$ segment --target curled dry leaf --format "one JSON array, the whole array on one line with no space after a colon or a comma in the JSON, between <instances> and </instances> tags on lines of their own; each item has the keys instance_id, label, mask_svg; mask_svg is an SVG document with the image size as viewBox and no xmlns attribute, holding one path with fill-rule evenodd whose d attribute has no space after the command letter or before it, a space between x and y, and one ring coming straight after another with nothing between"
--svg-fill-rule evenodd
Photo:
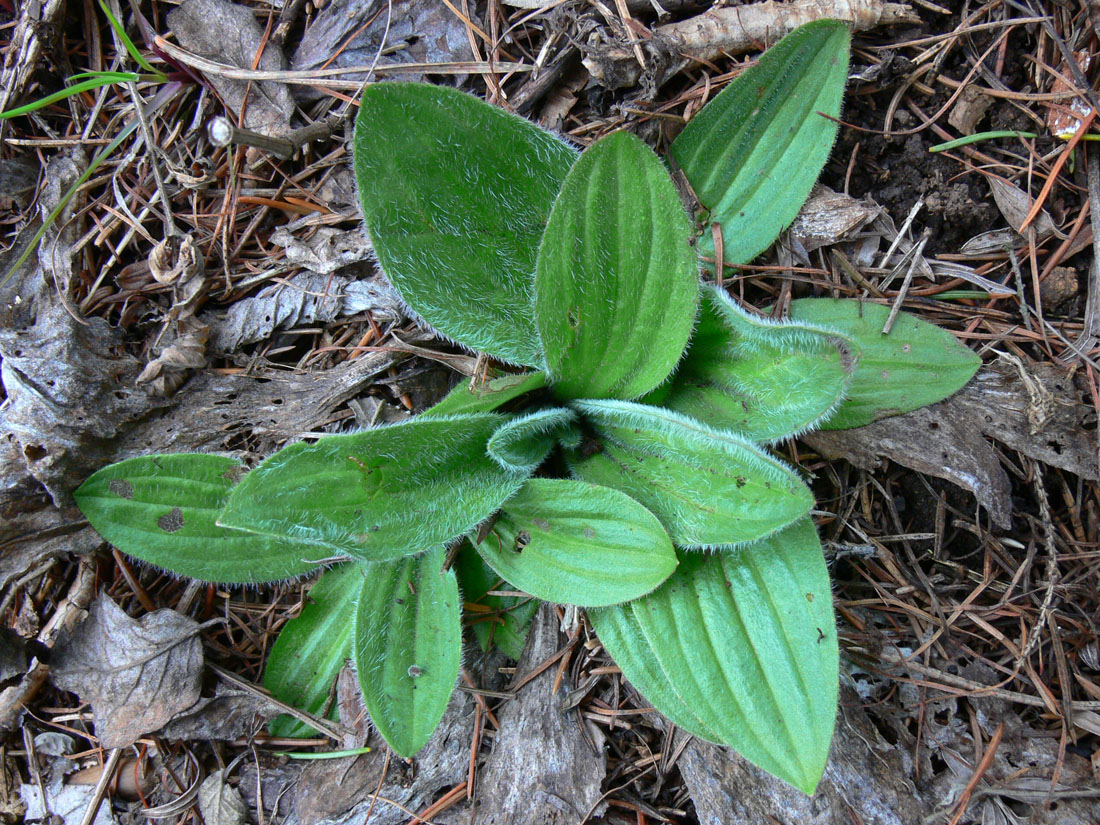
<instances>
[{"instance_id":1,"label":"curled dry leaf","mask_svg":"<svg viewBox=\"0 0 1100 825\"><path fill-rule=\"evenodd\" d=\"M660 85L692 60L706 61L760 49L762 44L773 43L796 28L812 20L831 19L846 21L854 31L863 31L882 25L918 22L918 18L908 5L880 0L795 0L783 4L770 1L714 8L698 16L657 27L647 45L651 46L652 69L657 66L656 84ZM623 43L608 44L587 43L584 48L583 63L597 83L610 89L634 86L643 76L631 44Z\"/></svg>"},{"instance_id":2,"label":"curled dry leaf","mask_svg":"<svg viewBox=\"0 0 1100 825\"><path fill-rule=\"evenodd\" d=\"M210 329L193 317L179 322L172 341L161 349L160 354L148 364L134 382L138 384L150 384L153 392L162 398L172 395L186 379L186 371L203 368L206 364L206 347Z\"/></svg>"},{"instance_id":3,"label":"curled dry leaf","mask_svg":"<svg viewBox=\"0 0 1100 825\"><path fill-rule=\"evenodd\" d=\"M211 347L215 353L234 353L240 346L267 339L275 329L288 329L301 324L322 324L367 310L379 325L403 318L400 300L392 288L382 280L361 280L349 275L328 274L306 271L263 291L259 295L235 302L223 319L210 318L213 325Z\"/></svg>"},{"instance_id":4,"label":"curled dry leaf","mask_svg":"<svg viewBox=\"0 0 1100 825\"><path fill-rule=\"evenodd\" d=\"M320 227L307 238L301 238L285 227L281 227L272 232L271 243L284 247L287 261L316 273L328 275L343 267L366 261L373 257L373 248L365 233L358 229L344 231L331 227Z\"/></svg>"},{"instance_id":5,"label":"curled dry leaf","mask_svg":"<svg viewBox=\"0 0 1100 825\"><path fill-rule=\"evenodd\" d=\"M859 200L835 191L824 185L817 185L790 228L791 237L799 242L807 253L840 242L873 220L882 208L869 199Z\"/></svg>"},{"instance_id":6,"label":"curled dry leaf","mask_svg":"<svg viewBox=\"0 0 1100 825\"><path fill-rule=\"evenodd\" d=\"M71 691L92 705L96 734L102 747L113 748L132 744L139 737L160 728L198 701L203 658L197 623L175 611L164 609L145 615L139 620L132 619L104 593L90 607L88 618L73 631L63 633L54 649L51 677L60 689Z\"/></svg>"},{"instance_id":7,"label":"curled dry leaf","mask_svg":"<svg viewBox=\"0 0 1100 825\"><path fill-rule=\"evenodd\" d=\"M1018 233L1035 200L1027 192L1000 177L989 175L988 179L994 199L1003 216L1015 232ZM1063 233L1059 232L1050 215L1043 208L1031 224L1035 229L1038 242L1053 235L1064 237Z\"/></svg>"}]
</instances>

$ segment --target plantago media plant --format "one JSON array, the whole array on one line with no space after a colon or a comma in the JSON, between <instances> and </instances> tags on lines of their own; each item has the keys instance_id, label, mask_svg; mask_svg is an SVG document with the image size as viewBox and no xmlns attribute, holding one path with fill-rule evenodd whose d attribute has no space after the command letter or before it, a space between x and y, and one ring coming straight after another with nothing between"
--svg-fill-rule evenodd
<instances>
[{"instance_id":1,"label":"plantago media plant","mask_svg":"<svg viewBox=\"0 0 1100 825\"><path fill-rule=\"evenodd\" d=\"M271 653L264 682L282 699L319 714L345 658L353 659L373 723L395 752L408 758L424 745L444 712L461 666L461 606L502 585L547 601L580 605L626 678L669 719L699 737L731 746L761 767L810 794L823 774L837 712L838 652L829 578L810 513L814 497L797 470L767 451L768 444L815 427L853 427L945 398L971 378L979 360L944 331L904 315L883 335L887 307L828 299L796 299L783 323L758 318L700 279L700 258L714 260L713 223L720 227L726 262L745 263L767 248L796 215L831 150L848 67L849 34L841 23L809 23L781 41L694 117L671 146L670 164L682 172L699 202L699 213L687 214L665 163L630 132L611 133L582 152L530 123L451 88L384 82L364 91L356 127L353 158L366 224L383 269L415 314L449 338L514 368L481 386L462 384L435 407L406 423L292 444L248 472L233 458L210 455L151 455L106 467L86 481L76 495L90 522L118 549L175 573L220 583L264 582L304 575L333 557L349 559L322 573L301 616L285 626ZM494 640L518 655L531 608L505 610ZM276 720L277 733L294 734L301 723Z\"/></svg>"}]
</instances>

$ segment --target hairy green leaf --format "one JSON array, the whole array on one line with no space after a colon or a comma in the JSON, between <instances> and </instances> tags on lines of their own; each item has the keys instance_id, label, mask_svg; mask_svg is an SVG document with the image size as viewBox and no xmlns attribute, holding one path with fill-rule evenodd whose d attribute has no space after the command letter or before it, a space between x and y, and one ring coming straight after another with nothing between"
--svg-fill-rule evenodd
<instances>
[{"instance_id":1,"label":"hairy green leaf","mask_svg":"<svg viewBox=\"0 0 1100 825\"><path fill-rule=\"evenodd\" d=\"M219 523L269 536L289 537L316 545L329 554L346 554L367 561L384 561L428 550L466 532L495 511L522 483L526 475L506 470L485 453L489 437L508 419L491 413L420 419L347 435L331 435L311 444L297 442L263 461L232 493Z\"/></svg>"},{"instance_id":2,"label":"hairy green leaf","mask_svg":"<svg viewBox=\"0 0 1100 825\"><path fill-rule=\"evenodd\" d=\"M811 492L791 468L736 434L711 428L678 413L634 403L611 401L577 401L572 404L595 431L595 440L585 443L570 457L572 470L581 480L621 490L655 513L678 547L710 549L729 548L758 540L776 532L808 513L814 501Z\"/></svg>"},{"instance_id":3,"label":"hairy green leaf","mask_svg":"<svg viewBox=\"0 0 1100 825\"><path fill-rule=\"evenodd\" d=\"M722 231L725 263L747 263L766 249L793 220L809 194L831 150L837 131L837 123L825 116L838 117L847 74L850 35L846 23L824 20L805 24L782 39L694 116L670 147L670 154L692 187L702 206L710 212L697 245L700 255L714 256L714 244L709 222L718 221Z\"/></svg>"},{"instance_id":4,"label":"hairy green leaf","mask_svg":"<svg viewBox=\"0 0 1100 825\"><path fill-rule=\"evenodd\" d=\"M280 701L319 716L323 714L331 696L333 685L346 661L351 658L352 622L348 619L360 591L363 577L370 574L368 568L356 563L348 563L326 570L308 592L302 613L283 627L270 651L264 672L263 683ZM313 729L293 717L284 715L269 722L270 735L278 737L299 737L315 735ZM336 708L333 702L329 715L334 717Z\"/></svg>"},{"instance_id":5,"label":"hairy green leaf","mask_svg":"<svg viewBox=\"0 0 1100 825\"><path fill-rule=\"evenodd\" d=\"M944 399L963 387L980 367L981 358L960 343L947 331L906 313L898 313L889 335L881 333L891 309L881 305L841 299L810 298L792 301L790 308L790 318L837 331L858 343L861 356L844 404L820 426L824 429L842 429L863 426L879 419L907 412Z\"/></svg>"},{"instance_id":6,"label":"hairy green leaf","mask_svg":"<svg viewBox=\"0 0 1100 825\"><path fill-rule=\"evenodd\" d=\"M445 415L493 412L509 402L529 393L545 388L549 379L543 371L516 375L506 375L495 378L485 383L461 381L439 402L421 414L421 416L436 417Z\"/></svg>"},{"instance_id":7,"label":"hairy green leaf","mask_svg":"<svg viewBox=\"0 0 1100 825\"><path fill-rule=\"evenodd\" d=\"M246 471L239 461L227 457L203 454L170 454L140 457L112 464L91 475L74 493L77 504L90 523L108 542L127 554L174 573L206 581L226 583L257 583L285 579L305 574L318 567L318 549L291 536L263 536L217 525L216 521L237 482Z\"/></svg>"},{"instance_id":8,"label":"hairy green leaf","mask_svg":"<svg viewBox=\"0 0 1100 825\"><path fill-rule=\"evenodd\" d=\"M773 321L748 314L720 290L709 287L704 290L703 306L689 351L672 380L641 400L646 404L666 407L718 428L733 431L752 441L768 442L810 429L833 412L842 400L855 370L856 346L848 340L806 324Z\"/></svg>"},{"instance_id":9,"label":"hairy green leaf","mask_svg":"<svg viewBox=\"0 0 1100 825\"><path fill-rule=\"evenodd\" d=\"M665 584L647 597L617 606L588 611L602 643L626 676L656 708L686 730L708 740L732 746L748 760L811 795L824 771L833 733L838 691L838 650L828 574L814 526L808 517L765 541L734 552L709 555L680 553L680 567Z\"/></svg>"},{"instance_id":10,"label":"hairy green leaf","mask_svg":"<svg viewBox=\"0 0 1100 825\"><path fill-rule=\"evenodd\" d=\"M455 571L442 569L446 554L443 547L420 556L371 565L363 579L354 616L353 655L368 712L375 726L392 749L402 757L411 758L429 739L443 715L457 680L461 657L461 606Z\"/></svg>"},{"instance_id":11,"label":"hairy green leaf","mask_svg":"<svg viewBox=\"0 0 1100 825\"><path fill-rule=\"evenodd\" d=\"M659 159L641 140L627 132L617 132L590 146L570 172L555 203L539 250L535 284L535 315L555 393L564 398L634 398L656 387L668 376L684 351L696 314L698 286L695 254L688 242L692 229L668 173Z\"/></svg>"},{"instance_id":12,"label":"hairy green leaf","mask_svg":"<svg viewBox=\"0 0 1100 825\"><path fill-rule=\"evenodd\" d=\"M442 333L470 347L513 363L542 366L538 336L532 315L532 284L538 247L552 204L577 154L568 144L522 119L449 87L397 82L372 84L365 89L356 121L353 160L364 217L382 268L412 309Z\"/></svg>"},{"instance_id":13,"label":"hairy green leaf","mask_svg":"<svg viewBox=\"0 0 1100 825\"><path fill-rule=\"evenodd\" d=\"M576 481L553 479L531 479L506 503L487 537L477 547L483 558L499 574L520 589L546 601L591 606L615 604L646 594L663 582L676 567L676 558L670 539L656 517L633 499L617 490Z\"/></svg>"},{"instance_id":14,"label":"hairy green leaf","mask_svg":"<svg viewBox=\"0 0 1100 825\"><path fill-rule=\"evenodd\" d=\"M511 658L517 660L521 657L526 640L530 623L538 609L540 602L532 596L512 596L488 595L491 590L516 590L487 565L470 542L465 541L454 564L460 588L469 610L472 603L490 609L488 613L479 612L466 615L468 623L482 649L487 651L493 644Z\"/></svg>"},{"instance_id":15,"label":"hairy green leaf","mask_svg":"<svg viewBox=\"0 0 1100 825\"><path fill-rule=\"evenodd\" d=\"M534 472L545 459L562 435L568 435L571 425L576 419L576 415L571 409L547 407L514 419L503 425L493 434L488 443L488 454L507 470L529 474Z\"/></svg>"}]
</instances>

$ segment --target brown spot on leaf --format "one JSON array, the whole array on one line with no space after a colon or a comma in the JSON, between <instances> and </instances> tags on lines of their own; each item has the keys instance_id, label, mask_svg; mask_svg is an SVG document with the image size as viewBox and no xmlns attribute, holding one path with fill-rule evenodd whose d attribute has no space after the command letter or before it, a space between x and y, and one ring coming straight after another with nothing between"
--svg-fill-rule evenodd
<instances>
[{"instance_id":1,"label":"brown spot on leaf","mask_svg":"<svg viewBox=\"0 0 1100 825\"><path fill-rule=\"evenodd\" d=\"M132 499L134 494L133 488L131 483L123 479L114 479L108 483L108 490L113 493L125 499Z\"/></svg>"},{"instance_id":2,"label":"brown spot on leaf","mask_svg":"<svg viewBox=\"0 0 1100 825\"><path fill-rule=\"evenodd\" d=\"M175 507L168 513L157 519L157 524L159 528L168 533L174 533L181 529L185 523L182 511L179 507Z\"/></svg>"},{"instance_id":3,"label":"brown spot on leaf","mask_svg":"<svg viewBox=\"0 0 1100 825\"><path fill-rule=\"evenodd\" d=\"M591 539L595 538L596 534L594 529L586 526L582 531L585 538Z\"/></svg>"},{"instance_id":4,"label":"brown spot on leaf","mask_svg":"<svg viewBox=\"0 0 1100 825\"><path fill-rule=\"evenodd\" d=\"M812 603L814 600L814 594L812 593L806 593L805 596L808 602Z\"/></svg>"},{"instance_id":5,"label":"brown spot on leaf","mask_svg":"<svg viewBox=\"0 0 1100 825\"><path fill-rule=\"evenodd\" d=\"M231 466L222 473L222 478L228 480L234 484L238 484L241 480L248 472L247 468L240 464Z\"/></svg>"}]
</instances>

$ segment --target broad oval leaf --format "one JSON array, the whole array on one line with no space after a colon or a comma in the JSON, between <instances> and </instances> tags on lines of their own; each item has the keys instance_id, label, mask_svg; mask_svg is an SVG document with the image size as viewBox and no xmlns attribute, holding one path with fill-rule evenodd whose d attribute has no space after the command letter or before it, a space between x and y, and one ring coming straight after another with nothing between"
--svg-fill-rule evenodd
<instances>
[{"instance_id":1,"label":"broad oval leaf","mask_svg":"<svg viewBox=\"0 0 1100 825\"><path fill-rule=\"evenodd\" d=\"M838 650L829 578L813 523L807 518L762 542L731 553L680 555L680 566L668 581L649 596L621 605L588 611L600 639L625 675L655 707L684 729L707 740L732 746L747 760L811 795L824 772L834 727L838 690Z\"/></svg>"},{"instance_id":2,"label":"broad oval leaf","mask_svg":"<svg viewBox=\"0 0 1100 825\"><path fill-rule=\"evenodd\" d=\"M656 517L633 499L617 490L576 481L555 479L531 479L506 503L488 535L478 546L478 551L492 568L513 585L545 601L591 606L610 605L633 599L652 591L672 573L677 563L672 543Z\"/></svg>"},{"instance_id":3,"label":"broad oval leaf","mask_svg":"<svg viewBox=\"0 0 1100 825\"><path fill-rule=\"evenodd\" d=\"M442 548L417 557L371 565L363 579L354 615L353 656L367 709L376 728L393 750L402 757L410 758L427 742L442 717L457 679L461 660L461 602L454 570L442 570L447 552Z\"/></svg>"},{"instance_id":4,"label":"broad oval leaf","mask_svg":"<svg viewBox=\"0 0 1100 825\"><path fill-rule=\"evenodd\" d=\"M569 436L576 415L571 409L548 407L516 418L504 424L493 434L488 443L488 454L507 470L532 474L546 458L561 436Z\"/></svg>"},{"instance_id":5,"label":"broad oval leaf","mask_svg":"<svg viewBox=\"0 0 1100 825\"><path fill-rule=\"evenodd\" d=\"M535 286L535 315L555 393L562 398L634 398L656 387L667 377L682 355L696 315L698 282L695 254L688 242L692 229L664 165L643 141L627 132L616 132L590 147L567 175L539 248Z\"/></svg>"},{"instance_id":6,"label":"broad oval leaf","mask_svg":"<svg viewBox=\"0 0 1100 825\"><path fill-rule=\"evenodd\" d=\"M907 412L943 400L964 386L980 367L980 357L961 344L947 331L907 313L898 314L889 334L882 333L891 308L882 305L842 299L809 298L792 301L789 312L792 319L835 330L859 344L860 359L846 399L836 412L820 425L822 429L842 429L863 426L879 419Z\"/></svg>"},{"instance_id":7,"label":"broad oval leaf","mask_svg":"<svg viewBox=\"0 0 1100 825\"><path fill-rule=\"evenodd\" d=\"M641 400L646 404L665 407L721 429L733 431L752 441L767 442L802 433L829 416L843 400L854 371L858 348L849 340L806 324L773 321L747 313L720 290L708 287L704 291L703 307L688 352L672 380Z\"/></svg>"},{"instance_id":8,"label":"broad oval leaf","mask_svg":"<svg viewBox=\"0 0 1100 825\"><path fill-rule=\"evenodd\" d=\"M227 457L204 454L167 454L133 458L107 466L89 477L74 493L74 498L86 518L101 536L121 551L176 574L211 582L249 584L287 579L310 572L319 566L317 548L290 536L264 536L217 525L216 521L245 470L239 461Z\"/></svg>"},{"instance_id":9,"label":"broad oval leaf","mask_svg":"<svg viewBox=\"0 0 1100 825\"><path fill-rule=\"evenodd\" d=\"M356 563L348 563L326 570L308 592L302 612L283 627L269 653L263 676L263 685L283 702L316 715L322 715L331 695L333 685L346 661L351 658L352 623L349 618L359 594L363 578L370 569ZM313 729L293 717L284 715L269 722L269 732L276 737L300 737L313 735Z\"/></svg>"},{"instance_id":10,"label":"broad oval leaf","mask_svg":"<svg viewBox=\"0 0 1100 825\"><path fill-rule=\"evenodd\" d=\"M521 374L500 376L486 382L461 380L446 396L433 406L422 413L420 417L437 417L445 415L493 412L513 400L546 387L548 382L547 375L541 371Z\"/></svg>"},{"instance_id":11,"label":"broad oval leaf","mask_svg":"<svg viewBox=\"0 0 1100 825\"><path fill-rule=\"evenodd\" d=\"M456 574L467 612L466 623L473 632L481 648L486 651L494 645L511 658L517 660L521 657L531 622L541 602L532 596L520 595L490 595L490 591L516 590L511 584L501 578L480 556L470 541L464 541L455 563Z\"/></svg>"},{"instance_id":12,"label":"broad oval leaf","mask_svg":"<svg viewBox=\"0 0 1100 825\"><path fill-rule=\"evenodd\" d=\"M487 441L507 418L489 413L421 419L347 435L327 436L312 444L294 443L259 464L231 494L219 523L264 535L288 537L313 544L330 554L346 554L365 561L383 561L425 551L467 532L497 509L522 483L526 475L506 470L486 454Z\"/></svg>"},{"instance_id":13,"label":"broad oval leaf","mask_svg":"<svg viewBox=\"0 0 1100 825\"><path fill-rule=\"evenodd\" d=\"M714 245L708 222L718 221L722 231L725 263L747 263L765 250L796 217L826 161L835 140L839 115L848 68L850 34L844 22L824 20L809 23L790 33L762 55L757 64L740 75L692 119L669 148L671 156L682 171L708 214L706 228L698 239L698 252L713 257Z\"/></svg>"},{"instance_id":14,"label":"broad oval leaf","mask_svg":"<svg viewBox=\"0 0 1100 825\"><path fill-rule=\"evenodd\" d=\"M717 549L736 547L771 535L808 513L813 504L812 493L792 469L735 433L714 429L685 416L666 410L634 403L610 401L576 401L573 405L597 434L595 440L584 444L570 457L573 474L585 481L621 490L656 514L676 545L685 548Z\"/></svg>"},{"instance_id":15,"label":"broad oval leaf","mask_svg":"<svg viewBox=\"0 0 1100 825\"><path fill-rule=\"evenodd\" d=\"M527 121L452 88L397 82L372 84L363 92L355 129L353 160L364 217L382 268L410 307L440 332L472 348L511 362L541 367L539 341L531 310L535 258L551 206L576 156L574 148Z\"/></svg>"}]
</instances>

